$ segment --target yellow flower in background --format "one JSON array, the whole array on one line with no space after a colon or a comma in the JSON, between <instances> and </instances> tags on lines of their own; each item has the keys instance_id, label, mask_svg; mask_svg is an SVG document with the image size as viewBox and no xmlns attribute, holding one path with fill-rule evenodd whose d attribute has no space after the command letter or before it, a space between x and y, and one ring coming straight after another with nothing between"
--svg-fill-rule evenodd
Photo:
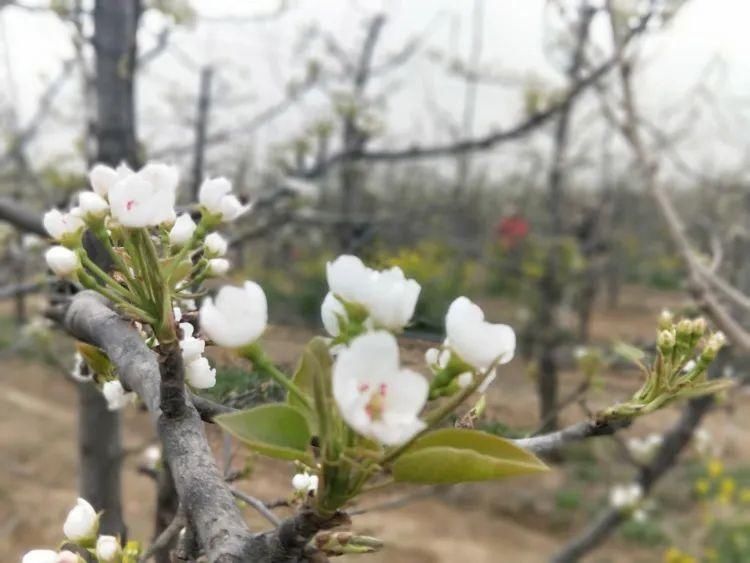
<instances>
[{"instance_id":1,"label":"yellow flower in background","mask_svg":"<svg viewBox=\"0 0 750 563\"><path fill-rule=\"evenodd\" d=\"M723 474L724 469L723 464L720 459L716 458L712 458L707 464L707 470L709 477L713 478L717 478Z\"/></svg>"},{"instance_id":2,"label":"yellow flower in background","mask_svg":"<svg viewBox=\"0 0 750 563\"><path fill-rule=\"evenodd\" d=\"M731 502L737 487L736 482L732 477L726 477L721 481L717 497L719 501L725 504L730 504Z\"/></svg>"},{"instance_id":3,"label":"yellow flower in background","mask_svg":"<svg viewBox=\"0 0 750 563\"><path fill-rule=\"evenodd\" d=\"M663 559L664 563L697 563L697 559L688 554L681 551L675 547L670 547L664 554Z\"/></svg>"},{"instance_id":4,"label":"yellow flower in background","mask_svg":"<svg viewBox=\"0 0 750 563\"><path fill-rule=\"evenodd\" d=\"M698 495L703 496L707 495L709 493L711 485L709 480L705 478L700 478L695 482L694 487L695 490Z\"/></svg>"},{"instance_id":5,"label":"yellow flower in background","mask_svg":"<svg viewBox=\"0 0 750 563\"><path fill-rule=\"evenodd\" d=\"M750 503L750 488L742 488L739 493L739 501L742 503Z\"/></svg>"}]
</instances>

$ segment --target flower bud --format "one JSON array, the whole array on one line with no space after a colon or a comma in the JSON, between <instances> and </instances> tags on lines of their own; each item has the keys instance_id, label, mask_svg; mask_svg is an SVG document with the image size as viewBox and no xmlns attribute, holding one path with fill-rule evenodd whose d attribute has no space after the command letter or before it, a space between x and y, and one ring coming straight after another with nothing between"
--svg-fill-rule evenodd
<instances>
[{"instance_id":1,"label":"flower bud","mask_svg":"<svg viewBox=\"0 0 750 563\"><path fill-rule=\"evenodd\" d=\"M80 262L77 254L69 249L62 246L53 246L46 251L45 255L45 259L48 266L58 277L65 277L70 275L77 271L80 267Z\"/></svg>"},{"instance_id":2,"label":"flower bud","mask_svg":"<svg viewBox=\"0 0 750 563\"><path fill-rule=\"evenodd\" d=\"M59 242L68 237L76 234L86 226L81 218L71 213L64 213L57 209L52 209L44 214L43 219L43 226L52 238Z\"/></svg>"},{"instance_id":3,"label":"flower bud","mask_svg":"<svg viewBox=\"0 0 750 563\"><path fill-rule=\"evenodd\" d=\"M112 411L116 411L121 409L133 402L135 398L135 394L131 392L126 392L119 380L113 380L104 383L101 390L107 402L108 410Z\"/></svg>"},{"instance_id":4,"label":"flower bud","mask_svg":"<svg viewBox=\"0 0 750 563\"><path fill-rule=\"evenodd\" d=\"M318 484L318 476L305 473L299 473L294 475L292 482L293 489L298 492L307 494L316 491Z\"/></svg>"},{"instance_id":5,"label":"flower bud","mask_svg":"<svg viewBox=\"0 0 750 563\"><path fill-rule=\"evenodd\" d=\"M663 330L658 333L657 339L657 344L661 352L665 354L671 352L675 345L675 333L671 330Z\"/></svg>"},{"instance_id":6,"label":"flower bud","mask_svg":"<svg viewBox=\"0 0 750 563\"><path fill-rule=\"evenodd\" d=\"M676 327L677 339L679 339L690 336L693 331L693 322L688 319L683 319L678 322Z\"/></svg>"},{"instance_id":7,"label":"flower bud","mask_svg":"<svg viewBox=\"0 0 750 563\"><path fill-rule=\"evenodd\" d=\"M216 382L216 370L210 367L208 360L204 357L199 357L185 366L185 378L188 384L197 389L204 389L213 387Z\"/></svg>"},{"instance_id":8,"label":"flower bud","mask_svg":"<svg viewBox=\"0 0 750 563\"><path fill-rule=\"evenodd\" d=\"M258 284L248 281L242 288L226 286L221 289L216 296L215 300L208 298L204 299L200 312L200 325L202 333L218 345L227 347L236 348L250 344L259 338L264 331L267 323L267 302L265 294Z\"/></svg>"},{"instance_id":9,"label":"flower bud","mask_svg":"<svg viewBox=\"0 0 750 563\"><path fill-rule=\"evenodd\" d=\"M83 543L93 541L97 534L99 525L99 518L93 507L84 498L79 498L75 507L71 509L67 516L63 526L63 530L66 537L70 540L77 543Z\"/></svg>"},{"instance_id":10,"label":"flower bud","mask_svg":"<svg viewBox=\"0 0 750 563\"><path fill-rule=\"evenodd\" d=\"M660 330L666 330L671 329L674 321L674 318L672 312L664 308L660 314L658 322L658 326Z\"/></svg>"},{"instance_id":11,"label":"flower bud","mask_svg":"<svg viewBox=\"0 0 750 563\"><path fill-rule=\"evenodd\" d=\"M89 180L95 193L103 197L106 197L110 189L121 177L115 169L103 164L97 164L88 172Z\"/></svg>"},{"instance_id":12,"label":"flower bud","mask_svg":"<svg viewBox=\"0 0 750 563\"><path fill-rule=\"evenodd\" d=\"M697 337L701 336L705 333L707 326L706 320L702 317L697 317L699 318L694 319L692 325L692 334Z\"/></svg>"},{"instance_id":13,"label":"flower bud","mask_svg":"<svg viewBox=\"0 0 750 563\"><path fill-rule=\"evenodd\" d=\"M702 352L702 359L705 361L712 361L717 355L719 351L723 348L726 343L726 336L721 332L716 332L710 336Z\"/></svg>"},{"instance_id":14,"label":"flower bud","mask_svg":"<svg viewBox=\"0 0 750 563\"><path fill-rule=\"evenodd\" d=\"M464 389L470 386L473 382L474 378L474 374L471 372L464 372L456 377L456 382L461 389Z\"/></svg>"},{"instance_id":15,"label":"flower bud","mask_svg":"<svg viewBox=\"0 0 750 563\"><path fill-rule=\"evenodd\" d=\"M193 235L196 229L196 224L188 213L184 213L178 217L169 233L169 237L170 243L177 246L181 246L187 243Z\"/></svg>"},{"instance_id":16,"label":"flower bud","mask_svg":"<svg viewBox=\"0 0 750 563\"><path fill-rule=\"evenodd\" d=\"M113 562L119 559L122 550L118 540L115 536L107 535L100 535L96 543L96 555L100 562L107 563Z\"/></svg>"},{"instance_id":17,"label":"flower bud","mask_svg":"<svg viewBox=\"0 0 750 563\"><path fill-rule=\"evenodd\" d=\"M22 563L58 563L58 553L52 550L40 549L28 551L22 558Z\"/></svg>"},{"instance_id":18,"label":"flower bud","mask_svg":"<svg viewBox=\"0 0 750 563\"><path fill-rule=\"evenodd\" d=\"M227 273L230 267L230 263L227 259L221 258L213 258L208 261L208 271L209 275L216 276L221 276Z\"/></svg>"},{"instance_id":19,"label":"flower bud","mask_svg":"<svg viewBox=\"0 0 750 563\"><path fill-rule=\"evenodd\" d=\"M79 207L84 218L88 219L92 219L104 217L109 209L109 204L103 197L96 193L91 191L84 191L79 193Z\"/></svg>"},{"instance_id":20,"label":"flower bud","mask_svg":"<svg viewBox=\"0 0 750 563\"><path fill-rule=\"evenodd\" d=\"M227 252L228 246L226 239L219 234L214 232L205 237L205 246L208 256L215 257L223 256Z\"/></svg>"}]
</instances>

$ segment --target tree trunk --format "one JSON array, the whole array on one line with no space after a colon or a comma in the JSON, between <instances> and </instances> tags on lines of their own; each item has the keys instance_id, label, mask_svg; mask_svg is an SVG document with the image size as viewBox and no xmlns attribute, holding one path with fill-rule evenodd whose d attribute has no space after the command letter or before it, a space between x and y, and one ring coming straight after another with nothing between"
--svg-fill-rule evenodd
<instances>
[{"instance_id":1,"label":"tree trunk","mask_svg":"<svg viewBox=\"0 0 750 563\"><path fill-rule=\"evenodd\" d=\"M113 165L124 161L135 166L138 160L135 130L134 75L136 56L136 33L140 11L140 0L98 0L94 8L96 68L95 86L97 109L96 136L98 161ZM122 453L119 417L118 412L110 412L101 393L90 384L80 384L79 389L79 430L80 494L90 502L97 511L102 511L101 532L127 537L122 513L121 490L121 469Z\"/></svg>"}]
</instances>

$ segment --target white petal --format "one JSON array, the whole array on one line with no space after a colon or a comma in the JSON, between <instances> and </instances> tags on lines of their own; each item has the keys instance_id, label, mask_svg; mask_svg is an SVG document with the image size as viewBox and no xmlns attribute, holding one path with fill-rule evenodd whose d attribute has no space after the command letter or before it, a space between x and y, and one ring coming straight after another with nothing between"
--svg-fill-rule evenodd
<instances>
[{"instance_id":1,"label":"white petal","mask_svg":"<svg viewBox=\"0 0 750 563\"><path fill-rule=\"evenodd\" d=\"M107 196L109 191L114 184L118 181L119 177L116 170L104 164L96 164L89 172L89 179L94 192L103 197Z\"/></svg>"},{"instance_id":2,"label":"white petal","mask_svg":"<svg viewBox=\"0 0 750 563\"><path fill-rule=\"evenodd\" d=\"M214 386L216 382L216 371L210 367L208 360L204 356L191 362L185 366L185 378L188 384L195 388L200 389L210 388Z\"/></svg>"},{"instance_id":3,"label":"white petal","mask_svg":"<svg viewBox=\"0 0 750 563\"><path fill-rule=\"evenodd\" d=\"M339 321L339 317L346 318L346 311L342 303L330 292L326 296L321 306L321 319L325 329L330 335L334 337L338 336L340 332Z\"/></svg>"},{"instance_id":4,"label":"white petal","mask_svg":"<svg viewBox=\"0 0 750 563\"><path fill-rule=\"evenodd\" d=\"M200 204L208 209L212 213L221 213L221 201L223 197L231 192L231 183L224 177L204 180L199 189L199 200Z\"/></svg>"}]
</instances>

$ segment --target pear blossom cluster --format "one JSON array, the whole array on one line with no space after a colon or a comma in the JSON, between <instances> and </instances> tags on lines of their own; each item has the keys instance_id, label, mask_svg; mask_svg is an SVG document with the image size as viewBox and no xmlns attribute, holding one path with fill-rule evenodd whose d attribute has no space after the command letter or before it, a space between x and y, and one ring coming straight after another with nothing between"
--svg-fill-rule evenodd
<instances>
[{"instance_id":1,"label":"pear blossom cluster","mask_svg":"<svg viewBox=\"0 0 750 563\"><path fill-rule=\"evenodd\" d=\"M321 306L321 321L336 345L336 360L333 367L333 396L343 419L357 433L388 446L396 446L406 443L426 428L426 423L418 417L430 398L451 394L459 390L484 392L495 376L494 366L509 362L514 354L516 341L514 332L508 325L488 323L481 308L465 297L459 297L450 306L446 315L446 339L441 349L435 348L426 351L426 363L435 376L430 384L422 374L400 366L398 343L393 333L402 331L412 319L421 288L415 280L407 278L399 267L378 271L367 267L356 256L344 255L327 264L326 272L329 290Z\"/></svg>"},{"instance_id":2,"label":"pear blossom cluster","mask_svg":"<svg viewBox=\"0 0 750 563\"><path fill-rule=\"evenodd\" d=\"M60 551L45 549L35 549L28 552L22 557L22 563L82 563L87 560L92 560L102 563L114 563L122 560L123 549L118 538L112 535L98 534L99 528L99 516L91 504L79 497L76 504L68 513L63 525L63 533L68 542L76 544L89 559L84 559L80 554L68 549Z\"/></svg>"},{"instance_id":3,"label":"pear blossom cluster","mask_svg":"<svg viewBox=\"0 0 750 563\"><path fill-rule=\"evenodd\" d=\"M214 228L235 220L250 209L232 191L231 183L225 178L208 178L200 185L198 208L200 220L195 222L195 210L178 214L175 208L180 174L175 166L152 162L135 171L123 164L114 168L99 163L88 172L91 189L80 192L75 206L68 210L52 209L43 216L44 227L57 244L48 249L45 255L48 266L57 276L69 278L103 294L132 319L150 345L156 346L163 340L178 339L183 359L187 384L199 390L214 386L216 373L203 354L207 338L226 346L221 309L231 314L247 310L248 303L237 304L237 296L230 287L217 296L218 309L209 298L205 300L203 334L197 336L194 323L181 320L182 312L198 314L192 298L204 279L224 276L231 267L227 259L228 241ZM134 400L135 395L124 388L119 379L96 378L111 410L119 410ZM83 233L88 228L109 252L114 264L115 272L105 272L89 258L82 244ZM257 285L253 297L262 301L260 305L250 305L253 310L263 309L262 315L253 315L251 333L256 339L265 327L265 296ZM164 317L164 310L173 310L172 319ZM240 328L242 340L249 333Z\"/></svg>"}]
</instances>

